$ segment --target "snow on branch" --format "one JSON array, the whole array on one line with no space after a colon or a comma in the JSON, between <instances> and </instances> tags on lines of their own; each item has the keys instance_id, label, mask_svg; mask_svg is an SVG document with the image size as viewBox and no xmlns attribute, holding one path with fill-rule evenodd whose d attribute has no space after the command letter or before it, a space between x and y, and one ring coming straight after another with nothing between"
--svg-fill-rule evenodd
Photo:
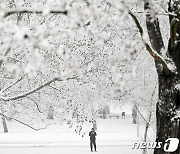
<instances>
[{"instance_id":1,"label":"snow on branch","mask_svg":"<svg viewBox=\"0 0 180 154\"><path fill-rule=\"evenodd\" d=\"M160 63L161 65L162 63L164 73L166 74L164 75L168 75L172 72L171 71L168 66L166 62L163 57L159 54L145 41L143 37L143 33L144 33L142 28L136 16L129 10L129 13L133 19L136 25L141 36L141 37L146 49L149 53L154 59L156 61Z\"/></svg>"},{"instance_id":2,"label":"snow on branch","mask_svg":"<svg viewBox=\"0 0 180 154\"><path fill-rule=\"evenodd\" d=\"M177 15L174 13L172 13L167 11L165 12L156 12L157 15L172 16L176 17ZM144 11L138 11L136 12L133 13L144 14Z\"/></svg>"},{"instance_id":3,"label":"snow on branch","mask_svg":"<svg viewBox=\"0 0 180 154\"><path fill-rule=\"evenodd\" d=\"M9 89L18 83L24 78L22 77L20 77L20 78L16 80L16 81L12 83L7 87L1 90L0 92L1 94L5 91Z\"/></svg>"},{"instance_id":4,"label":"snow on branch","mask_svg":"<svg viewBox=\"0 0 180 154\"><path fill-rule=\"evenodd\" d=\"M43 130L41 129L46 129L48 125L49 126L51 124L47 124L45 127L39 128L32 127L32 126L16 118L10 117L11 119L15 121L20 123L21 124L26 126L36 131ZM0 113L0 116L4 117L4 118L8 119L9 117L2 113Z\"/></svg>"},{"instance_id":5,"label":"snow on branch","mask_svg":"<svg viewBox=\"0 0 180 154\"><path fill-rule=\"evenodd\" d=\"M28 97L25 97L31 100L36 106L38 111L41 113L43 113L40 109L40 108L37 102L35 102L32 98Z\"/></svg>"},{"instance_id":6,"label":"snow on branch","mask_svg":"<svg viewBox=\"0 0 180 154\"><path fill-rule=\"evenodd\" d=\"M9 16L13 14L17 14L19 13L21 14L26 13L30 14L29 13L39 14L43 14L46 15L51 13L56 14L62 14L67 15L68 13L68 11L66 10L57 9L53 8L54 9L40 8L36 9L30 8L19 8L3 9L1 7L0 15L1 13L1 16L5 17Z\"/></svg>"},{"instance_id":7,"label":"snow on branch","mask_svg":"<svg viewBox=\"0 0 180 154\"><path fill-rule=\"evenodd\" d=\"M10 119L12 119L30 128L36 131L37 131L39 130L35 128L19 120L15 118L10 117L12 118ZM4 115L5 114L0 113L1 116L7 119L8 119L8 116Z\"/></svg>"},{"instance_id":8,"label":"snow on branch","mask_svg":"<svg viewBox=\"0 0 180 154\"><path fill-rule=\"evenodd\" d=\"M64 79L63 79L59 77L53 78L52 80L48 81L47 82L43 84L38 87L37 87L34 89L30 91L20 95L11 97L5 97L1 96L0 99L0 100L7 101L11 101L20 99L28 96L36 92L45 87L50 85L50 84L55 82L58 81L63 81L68 80L77 79L77 76L73 76L75 77L71 77Z\"/></svg>"}]
</instances>

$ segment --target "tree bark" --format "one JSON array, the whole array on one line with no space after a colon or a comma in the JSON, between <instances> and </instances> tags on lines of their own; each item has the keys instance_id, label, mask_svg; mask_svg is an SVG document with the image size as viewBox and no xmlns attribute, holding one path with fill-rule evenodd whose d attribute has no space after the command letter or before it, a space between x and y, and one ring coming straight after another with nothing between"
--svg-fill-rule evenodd
<instances>
[{"instance_id":1,"label":"tree bark","mask_svg":"<svg viewBox=\"0 0 180 154\"><path fill-rule=\"evenodd\" d=\"M162 142L164 143L166 139L171 138L176 138L180 139L180 117L177 116L177 113L180 109L180 94L179 90L177 86L180 82L180 44L178 40L179 40L180 32L180 24L179 5L180 1L170 0L169 5L169 11L173 13L171 14L176 14L176 16L174 16L170 15L170 19L171 29L170 28L171 33L168 46L168 50L167 52L168 58L172 59L172 62L175 66L174 71L173 71L168 75L166 74L161 70L159 68L160 65L157 62L156 67L158 75L159 87L159 99L156 106L157 128L157 133L156 142ZM163 44L162 43L162 39L159 26L158 20L156 19L153 21L149 19L151 19L150 14L148 14L146 20L148 32L150 39L152 47L160 54L161 49ZM163 154L167 153L164 151L163 144L162 147L154 150L154 154ZM145 9L151 9L149 4L148 1L145 1ZM180 145L178 148L173 154L180 154Z\"/></svg>"}]
</instances>

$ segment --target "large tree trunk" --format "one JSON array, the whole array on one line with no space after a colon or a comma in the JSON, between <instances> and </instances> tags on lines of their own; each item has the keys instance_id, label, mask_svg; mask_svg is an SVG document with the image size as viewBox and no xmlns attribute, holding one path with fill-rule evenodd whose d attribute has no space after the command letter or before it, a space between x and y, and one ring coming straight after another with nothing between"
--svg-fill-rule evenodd
<instances>
[{"instance_id":1,"label":"large tree trunk","mask_svg":"<svg viewBox=\"0 0 180 154\"><path fill-rule=\"evenodd\" d=\"M157 74L158 72L159 88L159 100L157 103L156 109L157 125L157 134L156 141L159 142L164 142L166 139L171 138L176 138L180 139L180 117L178 117L178 111L180 111L180 55L180 43L179 39L180 33L180 20L179 7L178 3L180 3L180 1L170 0L169 5L169 11L178 16L174 16L170 15L170 19L171 29L171 33L168 46L167 56L170 60L171 58L171 63L175 66L173 72L172 70L170 74L166 74L163 70L162 66L156 62ZM152 22L152 18L150 14L147 14L147 20L146 18L148 32L150 39L152 47L160 54L161 54L161 50L163 46L163 42L160 31L158 19L157 18ZM154 150L154 154L165 154L164 147L162 146L161 148L157 149ZM145 0L145 9L147 10L152 8L149 4L148 0ZM180 145L178 148L173 154L180 154Z\"/></svg>"},{"instance_id":2,"label":"large tree trunk","mask_svg":"<svg viewBox=\"0 0 180 154\"><path fill-rule=\"evenodd\" d=\"M175 118L176 112L178 109L179 105L178 105L180 102L178 91L176 90L175 85L178 83L176 82L180 82L178 75L172 74L171 75L167 77L168 76L160 75L159 73L159 100L157 104L157 109L156 113L157 117L157 137L156 141L159 142L164 142L166 139L171 138L179 138L180 140L180 132L179 119L177 118ZM163 154L165 153L162 146L162 148L158 149L155 149L155 150L154 154ZM180 154L180 148L179 148L172 154Z\"/></svg>"}]
</instances>

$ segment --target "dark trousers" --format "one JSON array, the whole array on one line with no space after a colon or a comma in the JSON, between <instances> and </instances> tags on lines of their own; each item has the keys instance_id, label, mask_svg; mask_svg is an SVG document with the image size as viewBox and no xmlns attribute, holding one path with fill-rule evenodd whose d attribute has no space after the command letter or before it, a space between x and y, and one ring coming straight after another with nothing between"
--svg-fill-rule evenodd
<instances>
[{"instance_id":1,"label":"dark trousers","mask_svg":"<svg viewBox=\"0 0 180 154\"><path fill-rule=\"evenodd\" d=\"M90 140L90 144L91 152L93 149L93 145L96 152L96 141Z\"/></svg>"}]
</instances>

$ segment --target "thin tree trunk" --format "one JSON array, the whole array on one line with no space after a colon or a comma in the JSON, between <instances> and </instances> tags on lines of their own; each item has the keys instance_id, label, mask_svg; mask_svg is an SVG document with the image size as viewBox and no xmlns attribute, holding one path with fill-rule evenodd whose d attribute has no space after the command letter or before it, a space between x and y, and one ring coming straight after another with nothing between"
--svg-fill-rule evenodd
<instances>
[{"instance_id":1,"label":"thin tree trunk","mask_svg":"<svg viewBox=\"0 0 180 154\"><path fill-rule=\"evenodd\" d=\"M53 106L49 106L48 112L47 119L54 119L54 111Z\"/></svg>"},{"instance_id":2,"label":"thin tree trunk","mask_svg":"<svg viewBox=\"0 0 180 154\"><path fill-rule=\"evenodd\" d=\"M2 117L2 121L4 132L5 133L9 132L8 131L7 125L6 122L5 117Z\"/></svg>"},{"instance_id":3,"label":"thin tree trunk","mask_svg":"<svg viewBox=\"0 0 180 154\"><path fill-rule=\"evenodd\" d=\"M144 135L144 142L148 142L147 141L148 130L150 125L152 114L151 112L153 111L150 111L150 114L148 118L148 122L147 120L146 123ZM143 154L147 154L147 149L145 149L147 148L143 149Z\"/></svg>"}]
</instances>

